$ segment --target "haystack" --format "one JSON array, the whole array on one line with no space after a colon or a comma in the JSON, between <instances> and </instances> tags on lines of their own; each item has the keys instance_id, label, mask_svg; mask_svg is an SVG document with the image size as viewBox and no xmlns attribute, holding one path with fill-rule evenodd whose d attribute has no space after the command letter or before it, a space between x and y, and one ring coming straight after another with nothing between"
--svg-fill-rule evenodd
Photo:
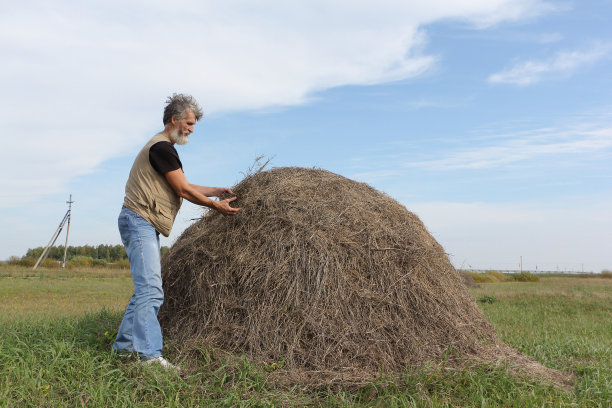
<instances>
[{"instance_id":1,"label":"haystack","mask_svg":"<svg viewBox=\"0 0 612 408\"><path fill-rule=\"evenodd\" d=\"M470 296L459 274L451 264L444 250L428 232L419 218L391 198L363 183L356 182L327 171L301 168L277 168L247 177L233 189L238 198L233 205L242 208L238 215L226 218L211 210L185 231L165 256L162 264L165 298L159 317L167 336L180 345L198 343L247 356L256 361L271 363L283 361L286 372L357 373L363 378L439 359L450 349L459 355L477 355L484 345L497 343L493 329Z\"/></svg>"}]
</instances>

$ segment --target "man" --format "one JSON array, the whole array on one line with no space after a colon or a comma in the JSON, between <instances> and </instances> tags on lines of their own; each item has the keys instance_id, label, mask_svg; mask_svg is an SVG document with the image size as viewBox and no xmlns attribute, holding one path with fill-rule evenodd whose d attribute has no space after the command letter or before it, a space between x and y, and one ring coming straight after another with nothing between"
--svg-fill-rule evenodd
<instances>
[{"instance_id":1,"label":"man","mask_svg":"<svg viewBox=\"0 0 612 408\"><path fill-rule=\"evenodd\" d=\"M165 368L173 368L172 364L163 358L161 352L163 344L161 330L157 317L159 309L163 302L159 234L169 236L175 218L184 198L193 203L211 208L225 215L234 215L240 210L229 205L236 197L214 202L208 197L218 197L224 193L234 194L229 188L199 186L188 182L182 169L182 165L174 145L186 144L196 122L202 118L202 111L193 97L182 94L173 94L167 101L163 117L164 130L153 137L143 148L136 157L126 184L124 203L118 219L119 231L129 259L134 286L134 292L128 305L113 346L114 351L121 353L135 353L147 364L159 363Z\"/></svg>"}]
</instances>

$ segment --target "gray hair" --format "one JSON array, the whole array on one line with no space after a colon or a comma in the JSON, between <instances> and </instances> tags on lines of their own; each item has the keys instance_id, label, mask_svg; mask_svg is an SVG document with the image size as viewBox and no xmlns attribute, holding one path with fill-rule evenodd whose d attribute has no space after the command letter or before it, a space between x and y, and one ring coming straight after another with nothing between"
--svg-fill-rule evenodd
<instances>
[{"instance_id":1,"label":"gray hair","mask_svg":"<svg viewBox=\"0 0 612 408\"><path fill-rule=\"evenodd\" d=\"M202 110L195 99L190 95L173 93L172 96L168 97L166 101L167 104L164 110L163 120L163 124L166 125L171 122L173 116L179 120L184 118L188 111L192 111L196 117L196 121L199 121L203 116Z\"/></svg>"}]
</instances>

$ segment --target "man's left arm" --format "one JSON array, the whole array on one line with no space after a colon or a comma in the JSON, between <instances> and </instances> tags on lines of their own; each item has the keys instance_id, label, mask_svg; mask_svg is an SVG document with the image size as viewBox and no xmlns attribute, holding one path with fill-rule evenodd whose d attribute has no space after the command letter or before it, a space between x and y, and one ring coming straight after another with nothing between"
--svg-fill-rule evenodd
<instances>
[{"instance_id":1,"label":"man's left arm","mask_svg":"<svg viewBox=\"0 0 612 408\"><path fill-rule=\"evenodd\" d=\"M226 187L211 187L201 186L193 184L189 185L196 190L201 194L207 197L219 197L224 194L234 195L231 189Z\"/></svg>"}]
</instances>

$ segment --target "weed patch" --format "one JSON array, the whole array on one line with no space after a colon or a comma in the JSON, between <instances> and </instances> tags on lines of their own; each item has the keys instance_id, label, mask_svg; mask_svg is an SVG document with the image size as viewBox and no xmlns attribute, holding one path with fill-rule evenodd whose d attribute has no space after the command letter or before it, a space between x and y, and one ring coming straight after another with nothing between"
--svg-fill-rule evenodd
<instances>
[{"instance_id":1,"label":"weed patch","mask_svg":"<svg viewBox=\"0 0 612 408\"><path fill-rule=\"evenodd\" d=\"M492 296L483 296L478 299L478 301L481 303L487 303L491 304L497 302L497 298Z\"/></svg>"}]
</instances>

